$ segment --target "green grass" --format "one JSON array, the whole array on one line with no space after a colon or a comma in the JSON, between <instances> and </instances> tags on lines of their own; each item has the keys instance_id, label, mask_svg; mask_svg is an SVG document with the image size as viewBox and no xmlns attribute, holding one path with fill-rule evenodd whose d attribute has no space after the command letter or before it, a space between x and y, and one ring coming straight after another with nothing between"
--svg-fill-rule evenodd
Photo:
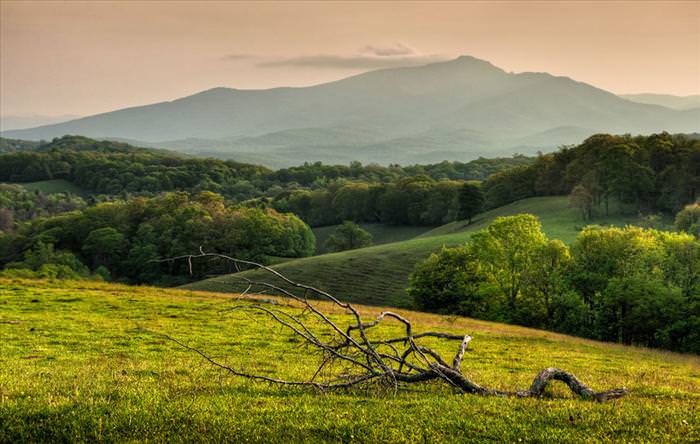
<instances>
[{"instance_id":1,"label":"green grass","mask_svg":"<svg viewBox=\"0 0 700 444\"><path fill-rule=\"evenodd\" d=\"M397 394L360 389L326 394L253 382L223 374L197 356L152 332L164 332L210 353L234 367L286 378L308 378L317 362L286 333L270 326L262 317L220 312L235 302L227 295L81 282L0 280L0 442L369 442L697 442L700 438L700 359L696 357L595 342L547 332L468 319L401 311L413 320L416 331L434 330L471 334L474 338L462 366L472 379L487 386L507 390L527 387L536 373L544 367L557 366L573 372L596 390L624 386L630 390L629 396L613 403L600 404L575 398L561 385L554 385L545 399L509 399L460 394L441 384L418 385ZM321 304L341 326L347 315ZM454 353L455 343L435 346L449 357ZM378 308L361 307L365 316L376 315ZM385 326L376 332L396 331L394 326Z\"/></svg>"},{"instance_id":2,"label":"green grass","mask_svg":"<svg viewBox=\"0 0 700 444\"><path fill-rule=\"evenodd\" d=\"M414 239L343 252L292 260L274 266L274 268L296 281L320 287L343 299L363 304L411 307L411 302L405 294L408 278L416 263L443 246L451 246L464 243L472 233L487 226L495 217L529 212L540 217L545 231L550 237L572 242L580 229L584 225L577 213L569 207L567 197L539 197L519 201L479 215L469 227L459 221L430 231ZM253 270L237 275L226 275L190 284L184 287L195 290L231 292L241 291L246 287L240 283L240 275L255 280L271 280L264 272ZM622 225L636 221L636 216L612 216L595 220L591 223ZM273 283L283 285L277 279Z\"/></svg>"},{"instance_id":3,"label":"green grass","mask_svg":"<svg viewBox=\"0 0 700 444\"><path fill-rule=\"evenodd\" d=\"M373 236L373 245L380 245L388 243L398 242L414 238L430 230L430 227L397 226L375 223L363 223L358 225ZM325 247L325 243L329 236L332 235L339 225L313 228L314 235L316 236L316 254L323 254L329 252Z\"/></svg>"},{"instance_id":4,"label":"green grass","mask_svg":"<svg viewBox=\"0 0 700 444\"><path fill-rule=\"evenodd\" d=\"M61 179L54 180L50 180L22 183L16 183L29 191L40 191L46 194L67 193L78 195L86 195L85 191L81 188L68 181Z\"/></svg>"}]
</instances>

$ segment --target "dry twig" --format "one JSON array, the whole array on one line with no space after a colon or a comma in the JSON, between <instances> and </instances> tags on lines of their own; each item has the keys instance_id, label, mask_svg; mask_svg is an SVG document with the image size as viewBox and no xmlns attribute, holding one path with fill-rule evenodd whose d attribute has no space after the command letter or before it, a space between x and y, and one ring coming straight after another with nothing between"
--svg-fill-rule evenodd
<instances>
[{"instance_id":1,"label":"dry twig","mask_svg":"<svg viewBox=\"0 0 700 444\"><path fill-rule=\"evenodd\" d=\"M444 382L465 393L496 396L541 397L550 382L556 380L564 382L572 392L583 398L602 402L623 397L627 394L626 388L621 388L598 392L590 388L569 372L555 368L546 368L536 375L529 389L511 392L492 389L477 384L464 375L461 369L464 356L472 337L468 335L455 335L438 332L425 332L414 334L411 322L400 314L390 311L383 311L372 322L363 322L360 313L351 304L341 301L329 293L311 286L295 282L273 269L255 262L237 259L223 254L207 253L200 249L199 254L183 256L167 260L186 259L191 269L192 260L200 258L216 258L234 262L237 270L242 265L260 269L283 281L288 288L297 289L303 293L300 297L295 292L267 282L255 282L248 279L243 279L248 285L244 293L249 293L255 287L275 291L298 302L302 309L301 316L278 308L268 308L260 304L235 306L225 311L241 310L261 313L303 340L312 350L321 353L320 365L307 381L292 381L254 374L222 364L204 352L169 336L165 336L180 346L201 356L213 365L236 376L283 385L310 386L323 391L351 387L370 382L382 383L396 390L403 385L436 380ZM418 342L420 338L432 338L460 342L451 365L436 351ZM308 296L330 302L350 315L351 323L344 329L312 303ZM404 335L380 339L370 339L367 332L388 320L394 320L404 327ZM350 372L341 374L332 368L341 368ZM323 336L331 337L324 341ZM307 320L308 315L314 319Z\"/></svg>"}]
</instances>

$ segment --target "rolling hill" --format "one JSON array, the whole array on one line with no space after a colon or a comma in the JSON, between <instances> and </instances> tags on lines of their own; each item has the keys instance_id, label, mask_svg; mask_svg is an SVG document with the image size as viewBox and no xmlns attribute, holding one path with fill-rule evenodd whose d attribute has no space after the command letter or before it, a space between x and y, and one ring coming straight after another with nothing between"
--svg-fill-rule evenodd
<instances>
[{"instance_id":1,"label":"rolling hill","mask_svg":"<svg viewBox=\"0 0 700 444\"><path fill-rule=\"evenodd\" d=\"M692 132L700 129L700 109L680 110L633 102L587 84L545 73L509 73L483 60L463 55L455 60L422 66L377 70L333 82L309 87L250 90L215 88L172 101L119 110L57 124L4 132L3 136L34 140L77 134L98 138L116 138L134 140L137 144L239 159L276 166L294 165L304 161L321 160L328 163L346 163L350 160L387 163L407 163L473 159L479 156L510 154L515 150L527 153L550 150L560 145L577 142L594 132L629 133L647 133L657 131Z\"/></svg>"},{"instance_id":2,"label":"rolling hill","mask_svg":"<svg viewBox=\"0 0 700 444\"><path fill-rule=\"evenodd\" d=\"M327 290L339 298L363 304L403 307L409 307L413 304L405 295L408 277L416 263L443 246L451 246L465 242L472 233L486 226L496 217L529 212L539 217L548 236L571 243L583 224L577 213L569 207L567 197L539 197L522 200L484 213L467 226L461 221L440 227L413 239L365 248L292 260L275 265L275 269L295 280ZM228 292L240 292L247 286L240 281L241 276L254 280L267 280L275 284L284 285L280 282L268 279L262 271L252 270L236 274L220 276L186 285L185 289ZM595 220L592 223L622 225L636 221L636 217L612 216Z\"/></svg>"},{"instance_id":3,"label":"rolling hill","mask_svg":"<svg viewBox=\"0 0 700 444\"><path fill-rule=\"evenodd\" d=\"M548 332L464 318L405 312L418 332L429 330L474 336L462 366L476 382L507 391L528 386L535 372L552 365L570 370L595 389L625 386L631 394L615 403L601 404L573 397L562 385L554 384L544 399L486 397L460 394L443 385L418 385L395 394L372 388L327 393L246 381L214 368L197 355L162 337L164 333L213 354L233 367L277 377L310 377L318 361L284 331L270 329L264 318L220 311L247 300L232 301L228 295L87 282L0 280L0 333L2 337L0 368L0 441L5 442L440 442L486 441L491 442L696 442L700 439L697 406L700 401L700 360L694 356L596 342ZM257 301L273 309L288 304L287 300L267 297ZM325 303L318 304L338 323L343 322L344 314ZM455 343L435 344L435 349L447 355L454 353ZM377 315L379 308L358 307L367 319Z\"/></svg>"}]
</instances>

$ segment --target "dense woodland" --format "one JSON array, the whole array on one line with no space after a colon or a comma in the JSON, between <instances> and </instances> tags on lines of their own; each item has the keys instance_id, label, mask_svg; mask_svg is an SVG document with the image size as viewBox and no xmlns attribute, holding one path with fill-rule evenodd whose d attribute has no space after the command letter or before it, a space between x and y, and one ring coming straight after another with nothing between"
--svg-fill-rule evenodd
<instances>
[{"instance_id":1,"label":"dense woodland","mask_svg":"<svg viewBox=\"0 0 700 444\"><path fill-rule=\"evenodd\" d=\"M565 147L554 153L539 156L533 165L510 169L490 176L483 184L488 207L497 207L526 197L569 194L576 190L576 201L586 215L592 212L606 213L611 201L616 200L634 205L640 212L658 212L675 213L685 205L695 202L700 196L700 140L691 137L661 133L649 136L617 136L601 134L590 137L581 144L573 147Z\"/></svg>"},{"instance_id":2,"label":"dense woodland","mask_svg":"<svg viewBox=\"0 0 700 444\"><path fill-rule=\"evenodd\" d=\"M5 274L50 277L89 277L93 274L119 281L168 285L183 283L189 279L201 279L208 273L234 272L216 265L201 264L190 269L187 263L180 261L157 262L159 259L176 257L198 251L200 247L208 251L230 255L238 258L263 261L269 256L296 257L309 256L315 249L315 238L307 225L294 215L282 215L271 209L227 207L221 196L211 192L202 192L194 196L182 192L165 194L154 198L139 197L124 201L103 203L84 209L21 224L14 232L0 236L0 262L6 269Z\"/></svg>"},{"instance_id":3,"label":"dense woodland","mask_svg":"<svg viewBox=\"0 0 700 444\"><path fill-rule=\"evenodd\" d=\"M210 191L219 193L232 203L248 202L249 206L271 207L283 212L292 211L312 226L332 225L346 220L413 225L436 225L455 219L457 211L456 189L463 180L481 180L496 172L517 166L531 164L534 159L522 156L492 159L478 159L469 163L447 162L431 165L397 166L363 165L357 162L346 165L326 165L315 163L274 171L262 167L229 161L184 157L169 152L138 148L122 143L94 140L73 135L36 146L34 150L23 150L0 155L0 182L28 182L57 179L65 179L81 187L93 196L127 198L131 196L151 196L170 191L185 191L191 193ZM360 198L362 206L347 198L351 196Z\"/></svg>"},{"instance_id":4,"label":"dense woodland","mask_svg":"<svg viewBox=\"0 0 700 444\"><path fill-rule=\"evenodd\" d=\"M525 214L497 219L486 229L474 235L467 244L435 253L418 265L411 277L408 292L420 309L543 328L608 341L700 353L700 241L691 234L659 231L632 226L621 228L587 226L571 246L546 238L536 217ZM695 204L679 215L679 221L691 220L697 225L700 221L700 211Z\"/></svg>"},{"instance_id":5,"label":"dense woodland","mask_svg":"<svg viewBox=\"0 0 700 444\"><path fill-rule=\"evenodd\" d=\"M6 184L0 184L0 232L13 230L15 222L27 221L40 217L50 216L85 207L86 203L83 198L67 193L58 193L46 194L42 192L29 191L20 185Z\"/></svg>"}]
</instances>

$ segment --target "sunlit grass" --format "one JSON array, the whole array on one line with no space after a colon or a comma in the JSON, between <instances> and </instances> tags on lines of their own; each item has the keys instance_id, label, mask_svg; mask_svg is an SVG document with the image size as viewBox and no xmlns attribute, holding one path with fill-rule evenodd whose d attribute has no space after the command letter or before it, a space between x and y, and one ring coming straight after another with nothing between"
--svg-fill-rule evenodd
<instances>
[{"instance_id":1,"label":"sunlit grass","mask_svg":"<svg viewBox=\"0 0 700 444\"><path fill-rule=\"evenodd\" d=\"M511 389L527 387L538 370L552 365L570 370L597 390L625 385L631 392L628 398L604 405L572 398L565 387L555 386L546 400L491 398L459 394L441 384L420 385L398 394L360 390L326 394L249 382L227 375L155 333L167 333L204 350L235 367L288 378L307 378L317 362L298 342L262 317L220 313L221 309L242 302L227 295L81 282L20 281L0 280L0 442L47 441L230 441L275 442L319 441L396 442L483 441L577 442L622 441L632 442L695 441L699 440L700 364L699 357L600 343L558 334L464 318L401 311L412 319L417 331L434 330L471 334L475 337L462 368L477 382L494 388ZM457 344L431 342L449 357L453 355ZM327 304L320 304L340 323L346 315ZM381 310L376 307L361 307L368 317Z\"/></svg>"}]
</instances>

